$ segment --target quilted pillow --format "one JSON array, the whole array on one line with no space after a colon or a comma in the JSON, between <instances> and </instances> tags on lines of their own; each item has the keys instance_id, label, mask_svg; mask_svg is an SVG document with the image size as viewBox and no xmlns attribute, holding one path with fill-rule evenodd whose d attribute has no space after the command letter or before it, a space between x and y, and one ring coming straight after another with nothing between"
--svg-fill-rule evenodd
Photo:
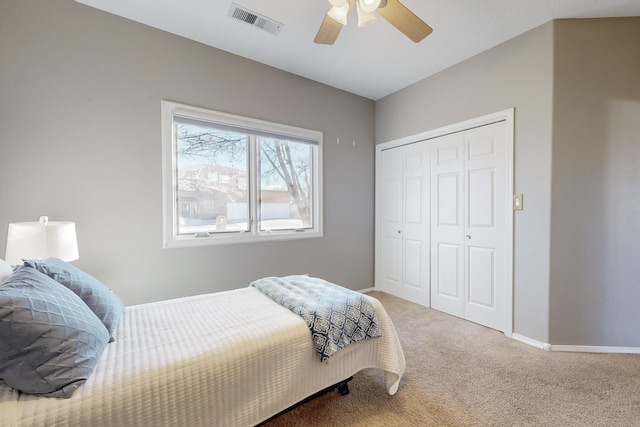
<instances>
[{"instance_id":1,"label":"quilted pillow","mask_svg":"<svg viewBox=\"0 0 640 427\"><path fill-rule=\"evenodd\" d=\"M110 336L110 342L114 341L114 334L119 320L124 310L124 305L120 298L115 294L105 285L90 275L70 264L57 258L49 258L40 260L24 260L24 265L32 267L45 274L70 289L84 301L87 305L103 323L109 332Z\"/></svg>"},{"instance_id":2,"label":"quilted pillow","mask_svg":"<svg viewBox=\"0 0 640 427\"><path fill-rule=\"evenodd\" d=\"M87 380L93 371L109 340L109 335L103 324L78 296L52 279L32 268L20 266L11 277L0 286L0 377L10 386L25 393L43 396L67 398Z\"/></svg>"},{"instance_id":3,"label":"quilted pillow","mask_svg":"<svg viewBox=\"0 0 640 427\"><path fill-rule=\"evenodd\" d=\"M13 269L10 264L5 261L2 259L0 259L0 284L10 276L12 275L13 271Z\"/></svg>"}]
</instances>

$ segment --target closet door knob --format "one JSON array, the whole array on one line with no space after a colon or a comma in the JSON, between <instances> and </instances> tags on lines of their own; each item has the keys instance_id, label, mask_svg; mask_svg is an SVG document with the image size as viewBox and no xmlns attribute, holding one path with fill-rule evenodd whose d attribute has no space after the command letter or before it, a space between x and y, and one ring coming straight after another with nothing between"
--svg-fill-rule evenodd
<instances>
[{"instance_id":1,"label":"closet door knob","mask_svg":"<svg viewBox=\"0 0 640 427\"><path fill-rule=\"evenodd\" d=\"M401 230L397 230L397 233L400 234L401 234Z\"/></svg>"},{"instance_id":2,"label":"closet door knob","mask_svg":"<svg viewBox=\"0 0 640 427\"><path fill-rule=\"evenodd\" d=\"M471 239L471 236L470 235L466 235L467 240L468 239Z\"/></svg>"}]
</instances>

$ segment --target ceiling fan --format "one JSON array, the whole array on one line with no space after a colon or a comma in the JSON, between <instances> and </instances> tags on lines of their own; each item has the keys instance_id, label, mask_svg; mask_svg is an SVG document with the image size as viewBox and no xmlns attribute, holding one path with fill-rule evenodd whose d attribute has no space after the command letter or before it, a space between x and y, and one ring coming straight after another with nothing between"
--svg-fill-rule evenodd
<instances>
[{"instance_id":1,"label":"ceiling fan","mask_svg":"<svg viewBox=\"0 0 640 427\"><path fill-rule=\"evenodd\" d=\"M432 28L419 18L405 6L397 0L329 0L331 6L322 23L314 40L318 44L334 44L343 26L347 24L347 16L355 5L358 17L358 26L362 27L373 23L377 20L373 12L376 12L413 41L417 44L432 32Z\"/></svg>"}]
</instances>

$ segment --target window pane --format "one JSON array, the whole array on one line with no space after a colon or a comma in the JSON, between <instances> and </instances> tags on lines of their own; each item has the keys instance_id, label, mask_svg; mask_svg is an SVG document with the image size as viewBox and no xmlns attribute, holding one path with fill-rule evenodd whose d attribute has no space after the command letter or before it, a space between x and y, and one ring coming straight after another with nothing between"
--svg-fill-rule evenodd
<instances>
[{"instance_id":1,"label":"window pane","mask_svg":"<svg viewBox=\"0 0 640 427\"><path fill-rule=\"evenodd\" d=\"M260 205L261 231L272 230L285 230L309 228L313 227L312 185L313 173L313 151L316 147L308 144L283 140L264 138L259 138L260 156L259 160L260 178Z\"/></svg>"},{"instance_id":2,"label":"window pane","mask_svg":"<svg viewBox=\"0 0 640 427\"><path fill-rule=\"evenodd\" d=\"M174 123L177 145L177 154L178 234L187 234L249 231L248 182L247 178L248 164L248 147L249 139L247 135L216 129L205 122L200 127L194 122L187 123Z\"/></svg>"}]
</instances>

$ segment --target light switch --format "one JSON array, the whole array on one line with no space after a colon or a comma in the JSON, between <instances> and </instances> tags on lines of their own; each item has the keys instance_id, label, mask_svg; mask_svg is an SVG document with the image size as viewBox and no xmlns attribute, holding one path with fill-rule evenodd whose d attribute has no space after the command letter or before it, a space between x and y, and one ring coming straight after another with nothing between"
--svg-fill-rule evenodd
<instances>
[{"instance_id":1,"label":"light switch","mask_svg":"<svg viewBox=\"0 0 640 427\"><path fill-rule=\"evenodd\" d=\"M523 210L523 195L521 194L514 194L513 197L513 210Z\"/></svg>"}]
</instances>

